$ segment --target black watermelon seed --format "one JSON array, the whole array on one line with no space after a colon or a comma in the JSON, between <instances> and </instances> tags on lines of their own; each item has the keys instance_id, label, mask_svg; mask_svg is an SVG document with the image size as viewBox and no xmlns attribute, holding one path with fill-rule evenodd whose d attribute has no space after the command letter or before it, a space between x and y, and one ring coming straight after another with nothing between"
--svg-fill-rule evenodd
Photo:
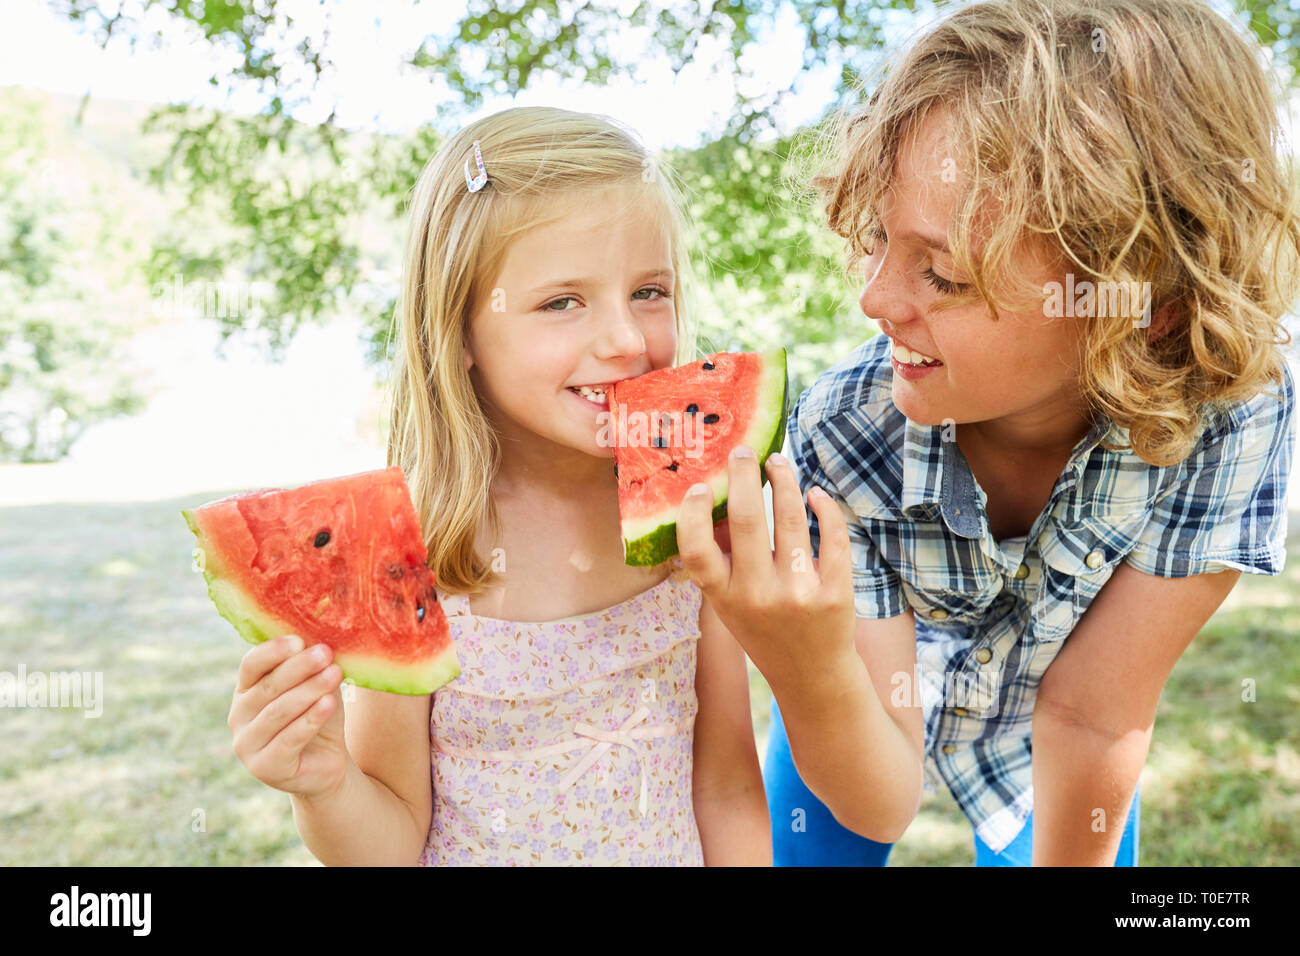
<instances>
[{"instance_id":1,"label":"black watermelon seed","mask_svg":"<svg viewBox=\"0 0 1300 956\"><path fill-rule=\"evenodd\" d=\"M417 605L417 621L422 622L425 617L425 607L422 605Z\"/></svg>"},{"instance_id":2,"label":"black watermelon seed","mask_svg":"<svg viewBox=\"0 0 1300 956\"><path fill-rule=\"evenodd\" d=\"M618 476L618 467L616 462L615 461L614 468L614 474L617 479Z\"/></svg>"},{"instance_id":3,"label":"black watermelon seed","mask_svg":"<svg viewBox=\"0 0 1300 956\"><path fill-rule=\"evenodd\" d=\"M323 530L316 535L314 541L314 547L319 548L323 547L330 541L330 534L328 530Z\"/></svg>"},{"instance_id":4,"label":"black watermelon seed","mask_svg":"<svg viewBox=\"0 0 1300 956\"><path fill-rule=\"evenodd\" d=\"M705 370L713 370L715 367L714 363L707 361L701 366Z\"/></svg>"},{"instance_id":5,"label":"black watermelon seed","mask_svg":"<svg viewBox=\"0 0 1300 956\"><path fill-rule=\"evenodd\" d=\"M676 471L678 468L678 462L673 462L667 466L667 469L671 471Z\"/></svg>"},{"instance_id":6,"label":"black watermelon seed","mask_svg":"<svg viewBox=\"0 0 1300 956\"><path fill-rule=\"evenodd\" d=\"M703 420L705 424L713 424L719 422L719 414L710 414L705 416Z\"/></svg>"},{"instance_id":7,"label":"black watermelon seed","mask_svg":"<svg viewBox=\"0 0 1300 956\"><path fill-rule=\"evenodd\" d=\"M667 441L661 436L656 436L652 441L653 447L659 448L663 448L667 447Z\"/></svg>"},{"instance_id":8,"label":"black watermelon seed","mask_svg":"<svg viewBox=\"0 0 1300 956\"><path fill-rule=\"evenodd\" d=\"M687 413L692 415L698 413L698 405L695 403L691 403L686 409Z\"/></svg>"}]
</instances>

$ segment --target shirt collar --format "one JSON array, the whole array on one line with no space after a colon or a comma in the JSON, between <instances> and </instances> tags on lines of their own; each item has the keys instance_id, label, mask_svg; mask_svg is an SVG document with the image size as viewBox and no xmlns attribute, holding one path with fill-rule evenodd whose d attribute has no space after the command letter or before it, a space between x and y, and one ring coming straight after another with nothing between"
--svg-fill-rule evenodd
<instances>
[{"instance_id":1,"label":"shirt collar","mask_svg":"<svg viewBox=\"0 0 1300 956\"><path fill-rule=\"evenodd\" d=\"M967 538L982 537L985 527L984 511L987 495L977 484L969 466L955 439L955 425L921 425L906 419L903 447L903 482L901 500L903 512L911 517L930 517L937 508L952 533ZM1076 482L1096 446L1104 440L1119 447L1128 446L1128 432L1104 416L1099 416L1088 433L1076 444L1051 496L1049 504Z\"/></svg>"}]
</instances>

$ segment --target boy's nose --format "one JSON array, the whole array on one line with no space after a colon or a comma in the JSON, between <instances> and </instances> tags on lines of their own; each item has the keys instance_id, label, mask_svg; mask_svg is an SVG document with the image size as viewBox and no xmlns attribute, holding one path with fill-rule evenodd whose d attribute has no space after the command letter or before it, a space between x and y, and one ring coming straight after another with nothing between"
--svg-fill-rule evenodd
<instances>
[{"instance_id":1,"label":"boy's nose","mask_svg":"<svg viewBox=\"0 0 1300 956\"><path fill-rule=\"evenodd\" d=\"M864 315L876 321L884 329L888 323L904 323L916 317L915 298L896 265L889 263L882 263L878 261L874 273L868 274L866 284L859 296L858 303Z\"/></svg>"}]
</instances>

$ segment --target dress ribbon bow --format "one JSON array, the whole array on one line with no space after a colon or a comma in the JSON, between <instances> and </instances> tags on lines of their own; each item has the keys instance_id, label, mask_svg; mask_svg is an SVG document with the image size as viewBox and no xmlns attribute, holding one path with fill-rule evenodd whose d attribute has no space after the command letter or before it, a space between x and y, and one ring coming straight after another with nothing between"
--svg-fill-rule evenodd
<instances>
[{"instance_id":1,"label":"dress ribbon bow","mask_svg":"<svg viewBox=\"0 0 1300 956\"><path fill-rule=\"evenodd\" d=\"M650 714L649 708L640 705L617 730L609 731L581 721L575 724L574 731L578 736L570 740L527 750L488 751L456 747L439 740L434 740L434 749L451 757L489 761L514 761L540 759L576 749L590 748L589 752L565 774L558 784L558 792L563 792L591 768L593 764L616 746L627 746L636 755L640 776L639 813L644 817L648 810L648 778L637 741L671 736L691 725L693 719L645 727L640 726Z\"/></svg>"}]
</instances>

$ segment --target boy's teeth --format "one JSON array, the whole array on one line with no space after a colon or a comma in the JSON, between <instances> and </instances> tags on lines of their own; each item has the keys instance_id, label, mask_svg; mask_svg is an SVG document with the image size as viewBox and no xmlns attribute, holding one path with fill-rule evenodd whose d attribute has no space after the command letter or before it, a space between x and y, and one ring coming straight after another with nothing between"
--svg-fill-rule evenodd
<instances>
[{"instance_id":1,"label":"boy's teeth","mask_svg":"<svg viewBox=\"0 0 1300 956\"><path fill-rule=\"evenodd\" d=\"M936 362L938 360L911 350L897 343L893 345L892 356L901 363L910 364L920 364L926 362Z\"/></svg>"}]
</instances>

